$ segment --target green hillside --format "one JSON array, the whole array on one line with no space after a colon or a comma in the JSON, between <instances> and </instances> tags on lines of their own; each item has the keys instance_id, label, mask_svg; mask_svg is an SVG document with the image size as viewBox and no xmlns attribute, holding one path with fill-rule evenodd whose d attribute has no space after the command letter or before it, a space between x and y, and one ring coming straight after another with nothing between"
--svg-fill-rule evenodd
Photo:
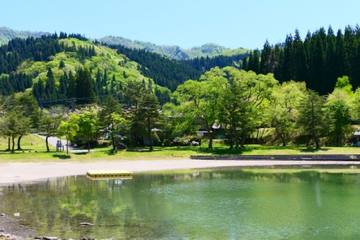
<instances>
[{"instance_id":1,"label":"green hillside","mask_svg":"<svg viewBox=\"0 0 360 240\"><path fill-rule=\"evenodd\" d=\"M28 60L22 63L18 68L17 72L35 76L33 80L34 82L47 80L47 72L50 67L56 80L59 80L62 75L66 72L71 72L76 73L76 70L81 67L89 69L94 79L98 71L102 72L107 71L107 74L112 77L115 76L115 80L124 82L131 80L135 80L140 81L145 80L149 80L140 73L139 68L140 66L135 62L129 60L126 56L119 54L114 50L103 46L97 45L89 41L85 41L73 38L59 40L61 44L63 44L68 47L73 47L74 51L67 51L58 53L54 56L50 57L50 61L36 61ZM82 58L77 50L81 48L91 48L95 48L96 56ZM60 64L61 60L65 63L64 67L60 68Z\"/></svg>"},{"instance_id":2,"label":"green hillside","mask_svg":"<svg viewBox=\"0 0 360 240\"><path fill-rule=\"evenodd\" d=\"M165 87L157 85L154 80L143 75L141 67L138 63L119 53L115 50L88 40L76 38L64 38L52 39L49 36L49 41L57 41L57 50L52 54L39 60L34 57L20 61L14 71L0 73L0 89L1 94L6 95L19 91L23 91L27 88L31 88L40 105L47 106L59 104L70 104L74 99L77 104L87 103L91 103L105 98L106 96L111 95L115 97L121 102L127 103L130 100L126 94L129 89L129 83L131 88L140 89L139 85L148 89L152 88L161 102L168 101L170 94L170 90ZM8 52L8 54L16 54L13 52Z\"/></svg>"},{"instance_id":3,"label":"green hillside","mask_svg":"<svg viewBox=\"0 0 360 240\"><path fill-rule=\"evenodd\" d=\"M205 44L199 47L194 47L190 49L186 49L185 51L189 57L189 59L192 59L202 57L214 57L223 55L225 56L229 56L245 54L249 51L248 50L243 48L238 48L234 49L228 48L215 44L212 44L208 43L210 44Z\"/></svg>"}]
</instances>

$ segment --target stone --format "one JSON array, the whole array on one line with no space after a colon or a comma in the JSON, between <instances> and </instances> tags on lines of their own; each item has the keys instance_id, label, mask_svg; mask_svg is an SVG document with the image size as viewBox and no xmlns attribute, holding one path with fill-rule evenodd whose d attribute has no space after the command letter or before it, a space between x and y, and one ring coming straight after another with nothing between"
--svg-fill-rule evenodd
<instances>
[{"instance_id":1,"label":"stone","mask_svg":"<svg viewBox=\"0 0 360 240\"><path fill-rule=\"evenodd\" d=\"M94 226L94 224L92 223L86 222L82 222L81 221L80 226Z\"/></svg>"},{"instance_id":2,"label":"stone","mask_svg":"<svg viewBox=\"0 0 360 240\"><path fill-rule=\"evenodd\" d=\"M7 215L4 213L0 213L0 217L5 217Z\"/></svg>"},{"instance_id":3,"label":"stone","mask_svg":"<svg viewBox=\"0 0 360 240\"><path fill-rule=\"evenodd\" d=\"M43 240L58 240L58 238L56 237L47 236L43 237Z\"/></svg>"},{"instance_id":4,"label":"stone","mask_svg":"<svg viewBox=\"0 0 360 240\"><path fill-rule=\"evenodd\" d=\"M17 213L14 213L14 217L20 217L20 213L19 212L15 212Z\"/></svg>"}]
</instances>

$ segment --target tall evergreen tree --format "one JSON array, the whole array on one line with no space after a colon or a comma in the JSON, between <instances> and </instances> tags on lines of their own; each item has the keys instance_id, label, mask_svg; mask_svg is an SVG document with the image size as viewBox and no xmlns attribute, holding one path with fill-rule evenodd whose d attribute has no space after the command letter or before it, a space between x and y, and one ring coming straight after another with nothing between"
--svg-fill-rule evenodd
<instances>
[{"instance_id":1,"label":"tall evergreen tree","mask_svg":"<svg viewBox=\"0 0 360 240\"><path fill-rule=\"evenodd\" d=\"M52 71L51 68L49 68L47 74L47 79L45 87L45 92L47 101L52 101L56 99L57 97L57 93L55 83L55 79Z\"/></svg>"},{"instance_id":2,"label":"tall evergreen tree","mask_svg":"<svg viewBox=\"0 0 360 240\"><path fill-rule=\"evenodd\" d=\"M76 75L76 98L78 103L80 104L84 104L91 103L95 101L95 97L93 80L89 71L90 70L79 68Z\"/></svg>"}]
</instances>

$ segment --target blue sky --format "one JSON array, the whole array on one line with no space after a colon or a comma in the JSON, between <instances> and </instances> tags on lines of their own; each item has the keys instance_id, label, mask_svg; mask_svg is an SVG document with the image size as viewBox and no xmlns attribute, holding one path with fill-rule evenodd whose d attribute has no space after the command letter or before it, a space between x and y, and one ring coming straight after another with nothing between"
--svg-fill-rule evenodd
<instances>
[{"instance_id":1,"label":"blue sky","mask_svg":"<svg viewBox=\"0 0 360 240\"><path fill-rule=\"evenodd\" d=\"M0 26L5 26L19 30L27 30L57 32L61 31L85 34L88 37L95 38L107 35L113 35L160 44L177 45L184 47L197 46L208 42L215 43L230 47L260 48L266 39L273 43L283 41L286 34L291 33L297 28L304 35L309 30L315 30L322 26L327 26L331 25L334 29L343 28L347 25L355 25L360 23L360 1L353 0L236 0L10 0L1 2Z\"/></svg>"}]
</instances>

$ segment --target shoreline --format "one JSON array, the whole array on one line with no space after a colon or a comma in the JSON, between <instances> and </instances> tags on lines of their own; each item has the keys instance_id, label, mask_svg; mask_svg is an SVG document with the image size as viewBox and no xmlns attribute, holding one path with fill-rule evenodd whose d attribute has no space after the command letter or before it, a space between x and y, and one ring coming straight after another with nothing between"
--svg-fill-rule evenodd
<instances>
[{"instance_id":1,"label":"shoreline","mask_svg":"<svg viewBox=\"0 0 360 240\"><path fill-rule=\"evenodd\" d=\"M9 185L19 183L31 183L41 181L45 181L52 178L81 175L85 175L88 170L127 170L135 173L174 170L199 169L229 167L285 167L304 166L309 167L322 166L343 167L351 165L355 165L360 167L360 161L350 161L298 160L220 160L205 160L183 159L174 159L172 160L117 160L107 161L103 160L88 162L75 161L71 162L12 162L0 163L0 185Z\"/></svg>"}]
</instances>

